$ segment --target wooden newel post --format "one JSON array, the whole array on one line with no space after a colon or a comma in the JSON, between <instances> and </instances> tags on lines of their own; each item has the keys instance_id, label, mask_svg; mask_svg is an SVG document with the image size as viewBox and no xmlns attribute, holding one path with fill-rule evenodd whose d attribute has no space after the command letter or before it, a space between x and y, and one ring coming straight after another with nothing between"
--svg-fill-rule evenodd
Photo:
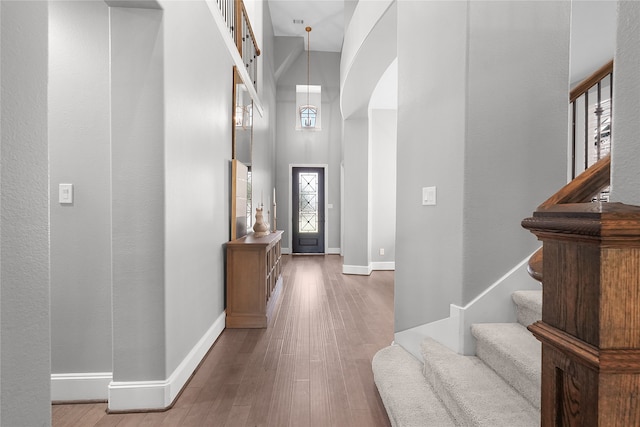
<instances>
[{"instance_id":1,"label":"wooden newel post","mask_svg":"<svg viewBox=\"0 0 640 427\"><path fill-rule=\"evenodd\" d=\"M556 205L536 211L533 217L522 220L522 226L536 235L543 243L543 301L542 320L529 326L530 330L542 344L541 423L542 427L554 426L640 426L640 207L614 203L589 203Z\"/></svg>"}]
</instances>

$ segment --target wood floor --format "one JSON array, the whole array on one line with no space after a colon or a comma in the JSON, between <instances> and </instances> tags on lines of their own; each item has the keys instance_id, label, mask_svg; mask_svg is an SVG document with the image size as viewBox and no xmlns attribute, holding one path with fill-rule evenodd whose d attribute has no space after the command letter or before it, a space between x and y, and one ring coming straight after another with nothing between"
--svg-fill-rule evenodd
<instances>
[{"instance_id":1,"label":"wood floor","mask_svg":"<svg viewBox=\"0 0 640 427\"><path fill-rule=\"evenodd\" d=\"M53 427L126 426L324 426L354 427L389 426L389 421L373 381L371 360L376 351L390 344L393 339L393 272L374 272L370 277L341 275L342 261L338 255L321 256L284 256L283 283L282 294L266 329L225 329L177 400L173 408L161 413L106 414L106 404L53 405Z\"/></svg>"}]
</instances>

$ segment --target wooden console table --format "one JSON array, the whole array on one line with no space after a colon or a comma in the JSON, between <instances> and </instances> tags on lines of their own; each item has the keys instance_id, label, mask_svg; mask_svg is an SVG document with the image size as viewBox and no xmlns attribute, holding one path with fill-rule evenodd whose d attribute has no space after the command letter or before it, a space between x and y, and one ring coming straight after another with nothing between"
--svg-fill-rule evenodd
<instances>
[{"instance_id":1,"label":"wooden console table","mask_svg":"<svg viewBox=\"0 0 640 427\"><path fill-rule=\"evenodd\" d=\"M239 239L231 241L227 244L226 327L231 328L266 328L268 321L281 289L282 276L281 271L281 241L282 231L275 231L266 236L258 237L250 234Z\"/></svg>"}]
</instances>

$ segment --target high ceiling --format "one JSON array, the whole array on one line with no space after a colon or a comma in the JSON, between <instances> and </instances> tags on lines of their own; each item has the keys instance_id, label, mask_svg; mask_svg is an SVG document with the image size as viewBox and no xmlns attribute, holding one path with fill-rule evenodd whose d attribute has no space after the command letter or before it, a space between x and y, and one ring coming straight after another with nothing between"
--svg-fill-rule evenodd
<instances>
[{"instance_id":1,"label":"high ceiling","mask_svg":"<svg viewBox=\"0 0 640 427\"><path fill-rule=\"evenodd\" d=\"M269 0L269 6L273 23L275 36L297 36L305 38L305 50L306 48L306 34L305 27L312 26L310 37L311 50L316 51L341 52L344 30L344 0ZM294 23L294 20L302 20L304 23Z\"/></svg>"},{"instance_id":2,"label":"high ceiling","mask_svg":"<svg viewBox=\"0 0 640 427\"><path fill-rule=\"evenodd\" d=\"M615 48L616 2L609 0L572 0L571 49L571 82L578 82L612 57ZM275 36L293 36L304 37L306 50L306 26L312 26L310 41L312 51L341 52L344 33L344 0L268 0ZM294 19L305 21L302 23L293 23Z\"/></svg>"}]
</instances>

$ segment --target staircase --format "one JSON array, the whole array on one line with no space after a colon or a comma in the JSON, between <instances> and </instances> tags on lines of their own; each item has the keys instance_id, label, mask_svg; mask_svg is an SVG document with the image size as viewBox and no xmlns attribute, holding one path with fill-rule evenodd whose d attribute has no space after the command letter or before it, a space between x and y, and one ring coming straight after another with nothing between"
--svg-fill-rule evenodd
<instances>
[{"instance_id":1,"label":"staircase","mask_svg":"<svg viewBox=\"0 0 640 427\"><path fill-rule=\"evenodd\" d=\"M540 425L540 387L541 345L525 327L541 318L542 300L542 291L518 291L512 296L519 323L478 324L472 325L472 332L477 341L476 357L459 355L436 341L429 338L422 343L423 365L400 346L390 346L379 351L374 357L372 365L375 381L393 427L460 426L523 427Z\"/></svg>"},{"instance_id":2,"label":"staircase","mask_svg":"<svg viewBox=\"0 0 640 427\"><path fill-rule=\"evenodd\" d=\"M576 177L576 128L574 120L572 131L573 180L540 205L533 217L523 221L523 226L536 234L551 251L550 280L545 286L550 307L545 312L546 319L542 323L542 291L518 291L512 295L518 323L485 323L471 325L471 331L476 340L476 356L462 356L429 337L421 345L423 364L398 345L379 350L372 362L374 378L393 427L462 426L521 427L542 425L569 425L627 425L640 425L635 399L640 389L637 378L640 373L640 346L634 332L621 334L601 349L582 329L576 331L571 321L589 325L606 325L609 329L602 333L609 338L612 330L636 331L637 323L628 324L626 319L636 319L640 314L627 300L630 294L637 295L635 274L640 258L636 253L640 240L631 230L639 227L640 209L613 203L607 207L589 202L603 198L598 194L610 184L611 156L600 150L600 144L606 136L601 127L601 82L607 78L611 87L613 66L611 61L574 88L569 96L571 103L582 97L587 106L589 90L597 91L596 130L597 161L589 166L591 154L585 152L578 156L585 161L585 170ZM588 269L578 278L571 277L574 271L564 271L568 259L579 265L599 265L598 282L584 284L593 274ZM536 280L543 282L543 253L540 249L529 259L528 272ZM612 286L607 280L628 286L628 290L593 296L601 286ZM609 315L608 310L597 309L605 304L627 308L626 314L608 316L603 323L598 316ZM561 245L571 235L572 240L589 246L589 252L573 245L576 255ZM545 343L545 395L541 393L542 362L539 338ZM600 254L607 250L592 245L593 238L605 247L616 247L616 255L607 258ZM585 147L590 145L590 132L584 131ZM585 303L587 294L591 296L591 310ZM625 359L625 365L614 362ZM537 339L527 328L529 324ZM599 388L594 384L609 384ZM597 358L604 355L605 363ZM546 226L539 229L542 220Z\"/></svg>"}]
</instances>

